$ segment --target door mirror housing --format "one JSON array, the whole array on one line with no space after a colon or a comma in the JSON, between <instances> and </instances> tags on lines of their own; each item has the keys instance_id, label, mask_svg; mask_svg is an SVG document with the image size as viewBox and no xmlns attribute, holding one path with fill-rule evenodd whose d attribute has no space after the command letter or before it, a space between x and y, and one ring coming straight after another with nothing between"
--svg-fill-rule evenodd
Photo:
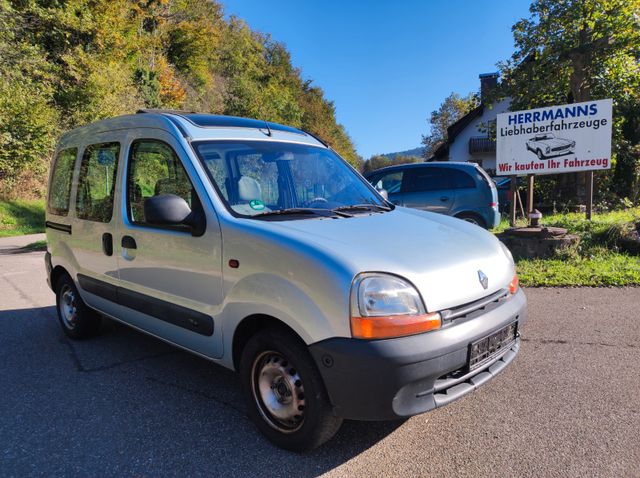
<instances>
[{"instance_id":1,"label":"door mirror housing","mask_svg":"<svg viewBox=\"0 0 640 478\"><path fill-rule=\"evenodd\" d=\"M150 197L144 201L144 207L145 221L150 224L159 225L188 225L190 217L192 213L191 209L185 200L177 195L169 194L163 194Z\"/></svg>"}]
</instances>

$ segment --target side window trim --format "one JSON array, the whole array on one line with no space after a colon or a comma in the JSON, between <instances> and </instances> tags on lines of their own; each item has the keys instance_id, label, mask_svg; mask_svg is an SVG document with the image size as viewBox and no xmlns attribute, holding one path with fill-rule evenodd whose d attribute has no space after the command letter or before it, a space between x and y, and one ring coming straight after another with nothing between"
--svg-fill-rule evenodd
<instances>
[{"instance_id":1,"label":"side window trim","mask_svg":"<svg viewBox=\"0 0 640 478\"><path fill-rule=\"evenodd\" d=\"M124 170L123 180L124 204L126 214L123 214L123 219L126 223L127 227L138 228L160 232L170 232L188 235L193 235L188 226L168 226L151 224L144 222L138 222L133 220L130 198L131 177L134 163L133 158L136 144L146 142L153 142L161 144L165 146L170 150L181 166L199 204L198 207L203 208L203 202L197 189L194 185L194 181L189 172L181 156L177 153L175 148L166 141L158 138L148 137L136 137L130 141ZM199 236L203 235L206 231L206 224L204 230ZM194 205L192 203L192 211ZM204 216L204 209L202 213Z\"/></svg>"},{"instance_id":2,"label":"side window trim","mask_svg":"<svg viewBox=\"0 0 640 478\"><path fill-rule=\"evenodd\" d=\"M74 184L74 178L76 169L78 165L78 156L79 148L77 146L61 149L57 152L52 163L51 175L49 181L49 189L47 193L46 208L48 213L59 216L67 217L71 211L72 205L72 195ZM74 156L73 165L70 171L69 183L67 192L66 209L59 209L52 206L53 182L59 163L63 154L74 150Z\"/></svg>"}]
</instances>

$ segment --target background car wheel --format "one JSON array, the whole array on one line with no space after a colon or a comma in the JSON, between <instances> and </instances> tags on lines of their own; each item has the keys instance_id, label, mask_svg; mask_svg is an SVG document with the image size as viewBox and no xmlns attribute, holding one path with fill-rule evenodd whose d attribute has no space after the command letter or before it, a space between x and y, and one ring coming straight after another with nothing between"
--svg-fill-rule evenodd
<instances>
[{"instance_id":1,"label":"background car wheel","mask_svg":"<svg viewBox=\"0 0 640 478\"><path fill-rule=\"evenodd\" d=\"M536 152L538 159L542 160L546 158L545 157L540 149L536 149L538 150Z\"/></svg>"},{"instance_id":2,"label":"background car wheel","mask_svg":"<svg viewBox=\"0 0 640 478\"><path fill-rule=\"evenodd\" d=\"M73 281L68 275L62 275L58 281L56 287L56 301L58 318L65 334L72 339L83 339L97 335L100 329L101 323L101 319L98 313L91 309L83 302Z\"/></svg>"},{"instance_id":3,"label":"background car wheel","mask_svg":"<svg viewBox=\"0 0 640 478\"><path fill-rule=\"evenodd\" d=\"M258 332L249 341L243 350L240 365L240 371L242 386L250 417L259 429L268 439L279 447L293 451L303 451L315 448L332 438L341 426L342 419L334 416L322 379L304 344L290 333L278 328L269 328Z\"/></svg>"},{"instance_id":4,"label":"background car wheel","mask_svg":"<svg viewBox=\"0 0 640 478\"><path fill-rule=\"evenodd\" d=\"M458 218L481 227L485 229L487 228L485 221L479 216L475 214L471 213L463 213L456 216Z\"/></svg>"}]
</instances>

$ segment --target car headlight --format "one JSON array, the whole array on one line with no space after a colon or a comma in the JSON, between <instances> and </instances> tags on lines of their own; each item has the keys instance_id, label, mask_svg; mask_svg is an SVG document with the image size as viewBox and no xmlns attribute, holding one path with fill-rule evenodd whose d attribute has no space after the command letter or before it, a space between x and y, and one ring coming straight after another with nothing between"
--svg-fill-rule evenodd
<instances>
[{"instance_id":1,"label":"car headlight","mask_svg":"<svg viewBox=\"0 0 640 478\"><path fill-rule=\"evenodd\" d=\"M576 143L577 142L573 141L571 143L571 147L575 147Z\"/></svg>"},{"instance_id":2,"label":"car headlight","mask_svg":"<svg viewBox=\"0 0 640 478\"><path fill-rule=\"evenodd\" d=\"M421 297L415 287L407 281L395 276L384 274L362 274L355 280L351 294L351 329L353 337L368 339L397 337L420 333L439 328L441 324L440 313L427 313Z\"/></svg>"}]
</instances>

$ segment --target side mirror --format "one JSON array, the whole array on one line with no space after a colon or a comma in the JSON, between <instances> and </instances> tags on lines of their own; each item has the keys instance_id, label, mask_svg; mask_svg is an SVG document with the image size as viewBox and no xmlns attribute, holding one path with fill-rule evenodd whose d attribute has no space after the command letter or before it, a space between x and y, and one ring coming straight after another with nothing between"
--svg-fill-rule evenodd
<instances>
[{"instance_id":1,"label":"side mirror","mask_svg":"<svg viewBox=\"0 0 640 478\"><path fill-rule=\"evenodd\" d=\"M178 225L185 224L191 214L191 210L186 201L177 195L169 194L163 194L151 197L145 200L144 205L145 220L150 224L161 225Z\"/></svg>"}]
</instances>

